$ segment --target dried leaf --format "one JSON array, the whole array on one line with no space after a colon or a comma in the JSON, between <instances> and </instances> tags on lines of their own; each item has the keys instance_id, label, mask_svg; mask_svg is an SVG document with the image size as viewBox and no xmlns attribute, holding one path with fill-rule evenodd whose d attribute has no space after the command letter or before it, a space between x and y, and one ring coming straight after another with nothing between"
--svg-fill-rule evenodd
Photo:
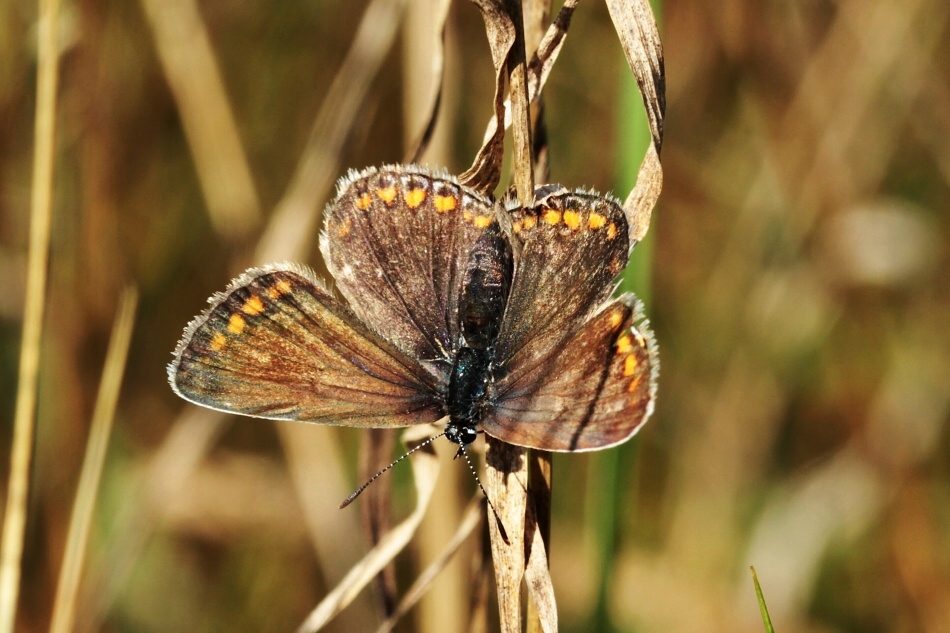
<instances>
[{"instance_id":1,"label":"dried leaf","mask_svg":"<svg viewBox=\"0 0 950 633\"><path fill-rule=\"evenodd\" d=\"M302 633L317 631L347 606L358 594L409 542L415 533L432 497L439 470L439 461L431 445L426 445L418 450L410 457L417 494L417 505L406 519L383 537L380 541L346 576L311 613L296 631ZM418 444L417 439L428 439L432 433L431 427L426 425L407 429L403 436L408 446L411 438ZM418 437L423 433L428 435L424 438Z\"/></svg>"},{"instance_id":2,"label":"dried leaf","mask_svg":"<svg viewBox=\"0 0 950 633\"><path fill-rule=\"evenodd\" d=\"M528 606L526 620L526 633L554 632L557 628L557 613L553 590L553 584L547 559L547 549L550 544L550 509L553 474L551 452L532 450L528 456L528 466L529 470L528 487L529 505L526 520L526 529L531 536L527 539L529 544L527 568L525 574L526 583L528 590ZM539 545L545 549L539 553L536 548Z\"/></svg>"},{"instance_id":3,"label":"dried leaf","mask_svg":"<svg viewBox=\"0 0 950 633\"><path fill-rule=\"evenodd\" d=\"M566 0L559 11L554 21L548 28L528 66L528 98L531 103L536 103L563 45L573 14L579 0ZM510 100L504 100L504 125L506 129L512 125ZM497 119L493 117L489 122L485 134L486 143L492 134L496 132Z\"/></svg>"},{"instance_id":4,"label":"dried leaf","mask_svg":"<svg viewBox=\"0 0 950 633\"><path fill-rule=\"evenodd\" d=\"M505 126L499 124L505 117L504 96L506 78L507 60L516 38L515 26L509 14L500 0L472 0L481 11L486 28L496 75L495 80L494 113L482 145L472 166L458 177L461 183L483 193L490 193L496 188L500 180L504 146Z\"/></svg>"},{"instance_id":5,"label":"dried leaf","mask_svg":"<svg viewBox=\"0 0 950 633\"><path fill-rule=\"evenodd\" d=\"M628 63L637 80L647 113L654 145L659 155L662 144L663 122L665 111L665 73L662 47L657 26L648 0L607 0L608 9L627 59Z\"/></svg>"},{"instance_id":6,"label":"dried leaf","mask_svg":"<svg viewBox=\"0 0 950 633\"><path fill-rule=\"evenodd\" d=\"M521 633L521 583L525 568L525 528L527 501L527 470L526 450L487 436L488 451L486 458L486 489L508 536L508 543L505 542L495 521L489 521L492 558L494 563L499 615L502 633Z\"/></svg>"},{"instance_id":7,"label":"dried leaf","mask_svg":"<svg viewBox=\"0 0 950 633\"><path fill-rule=\"evenodd\" d=\"M550 573L546 550L537 516L531 504L529 504L526 520L527 562L524 573L528 593L532 603L534 611L544 633L555 633L558 629L557 611L553 583Z\"/></svg>"},{"instance_id":8,"label":"dried leaf","mask_svg":"<svg viewBox=\"0 0 950 633\"><path fill-rule=\"evenodd\" d=\"M630 233L632 238L638 242L643 238L649 228L652 212L661 191L663 182L663 175L656 147L651 145L648 149L638 174L636 185L625 201L623 207L630 223Z\"/></svg>"},{"instance_id":9,"label":"dried leaf","mask_svg":"<svg viewBox=\"0 0 950 633\"><path fill-rule=\"evenodd\" d=\"M648 0L607 0L608 9L619 37L629 65L637 80L647 114L653 141L647 152L639 172L636 185L625 201L624 207L631 224L631 237L637 241L641 240L648 230L652 211L662 187L662 171L659 160L662 144L665 103L665 75L663 53L658 31Z\"/></svg>"},{"instance_id":10,"label":"dried leaf","mask_svg":"<svg viewBox=\"0 0 950 633\"><path fill-rule=\"evenodd\" d=\"M361 504L363 529L369 543L374 547L390 529L392 521L391 510L392 477L381 477L362 494ZM366 429L361 439L359 456L358 477L359 481L366 481L390 463L396 439L396 429ZM397 588L394 564L386 566L374 580L377 598L383 618L390 616L395 609Z\"/></svg>"},{"instance_id":11,"label":"dried leaf","mask_svg":"<svg viewBox=\"0 0 950 633\"><path fill-rule=\"evenodd\" d=\"M483 513L484 499L479 491L477 495L469 505L455 534L438 558L418 576L412 586L408 589L399 605L387 620L380 625L377 633L387 633L392 630L403 616L415 605L432 585L440 572L445 568L464 543L481 523Z\"/></svg>"}]
</instances>

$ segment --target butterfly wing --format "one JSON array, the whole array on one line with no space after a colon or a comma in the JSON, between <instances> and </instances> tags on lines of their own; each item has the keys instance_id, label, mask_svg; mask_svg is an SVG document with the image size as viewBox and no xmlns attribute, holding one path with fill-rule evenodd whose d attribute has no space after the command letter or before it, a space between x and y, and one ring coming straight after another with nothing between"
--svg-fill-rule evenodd
<instances>
[{"instance_id":1,"label":"butterfly wing","mask_svg":"<svg viewBox=\"0 0 950 633\"><path fill-rule=\"evenodd\" d=\"M653 411L659 367L657 350L652 333L643 318L642 307L633 295L628 294L606 304L585 323L571 331L561 346L549 350L530 365L495 384L491 397L492 405L481 425L486 433L509 443L552 451L583 451L609 447L626 441L640 428Z\"/></svg>"},{"instance_id":2,"label":"butterfly wing","mask_svg":"<svg viewBox=\"0 0 950 633\"><path fill-rule=\"evenodd\" d=\"M458 184L453 178L434 175L418 167L399 166L352 174L342 182L337 198L326 209L324 230L321 236L321 251L338 288L360 320L411 357L431 360L452 358L459 342L458 305L468 255L476 240L495 219L495 212L490 202Z\"/></svg>"},{"instance_id":3,"label":"butterfly wing","mask_svg":"<svg viewBox=\"0 0 950 633\"><path fill-rule=\"evenodd\" d=\"M247 271L230 285L225 293L213 297L211 307L187 327L168 369L170 383L177 393L191 402L218 410L259 417L363 427L399 427L434 421L444 416L437 394L437 378L429 371L359 323L352 313L329 293L307 268L290 263Z\"/></svg>"},{"instance_id":4,"label":"butterfly wing","mask_svg":"<svg viewBox=\"0 0 950 633\"><path fill-rule=\"evenodd\" d=\"M627 220L621 207L610 199L592 193L559 191L543 196L531 208L516 208L511 211L512 236L516 249L515 269L507 306L494 352L500 367L498 378L517 383L522 373L529 371L563 344L572 331L609 297L615 287L613 281L626 265L631 248Z\"/></svg>"}]
</instances>

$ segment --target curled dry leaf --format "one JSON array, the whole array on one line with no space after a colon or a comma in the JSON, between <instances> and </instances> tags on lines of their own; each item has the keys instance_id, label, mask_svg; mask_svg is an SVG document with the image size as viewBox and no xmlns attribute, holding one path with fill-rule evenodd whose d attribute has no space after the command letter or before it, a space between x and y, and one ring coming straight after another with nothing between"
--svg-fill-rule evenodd
<instances>
[{"instance_id":1,"label":"curled dry leaf","mask_svg":"<svg viewBox=\"0 0 950 633\"><path fill-rule=\"evenodd\" d=\"M516 39L515 25L501 0L472 0L481 11L485 24L495 70L495 89L493 115L483 143L472 166L458 177L461 183L478 191L489 193L496 188L500 180L504 146L505 126L500 124L505 119L504 96L506 80L507 60Z\"/></svg>"},{"instance_id":2,"label":"curled dry leaf","mask_svg":"<svg viewBox=\"0 0 950 633\"><path fill-rule=\"evenodd\" d=\"M609 12L629 65L637 80L649 121L653 142L658 154L662 144L663 122L665 111L665 73L662 47L657 26L648 0L606 0Z\"/></svg>"},{"instance_id":3,"label":"curled dry leaf","mask_svg":"<svg viewBox=\"0 0 950 633\"><path fill-rule=\"evenodd\" d=\"M607 6L630 67L636 78L643 100L651 130L652 142L641 165L636 184L624 203L624 209L634 220L633 237L638 241L642 239L649 227L652 211L662 187L662 171L659 160L662 143L665 108L665 74L662 48L656 23L648 0L607 0Z\"/></svg>"},{"instance_id":4,"label":"curled dry leaf","mask_svg":"<svg viewBox=\"0 0 950 633\"><path fill-rule=\"evenodd\" d=\"M555 633L558 629L557 611L553 583L550 572L545 543L538 521L539 517L535 511L532 504L528 504L528 511L526 519L526 527L527 559L524 574L528 593L530 597L534 613L544 633Z\"/></svg>"}]
</instances>

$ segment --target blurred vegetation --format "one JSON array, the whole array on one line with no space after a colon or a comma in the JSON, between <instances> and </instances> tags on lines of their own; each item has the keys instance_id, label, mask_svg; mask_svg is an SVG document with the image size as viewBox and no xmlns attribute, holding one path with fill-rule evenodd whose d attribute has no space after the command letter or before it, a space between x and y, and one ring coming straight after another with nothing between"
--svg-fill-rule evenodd
<instances>
[{"instance_id":1,"label":"blurred vegetation","mask_svg":"<svg viewBox=\"0 0 950 633\"><path fill-rule=\"evenodd\" d=\"M755 565L777 631L950 631L950 143L950 5L944 0L708 3L669 0L662 8L668 91L663 193L653 226L649 309L662 353L658 411L633 444L619 448L614 471L598 455L556 456L551 559L563 631L762 631L762 623L747 568ZM269 423L239 418L219 427L192 412L167 387L164 367L185 324L241 269L257 262L252 248L286 192L325 96L349 48L366 4L339 0L288 3L205 1L198 6L234 125L216 115L197 128L234 129L239 153L219 159L248 170L253 188L242 190L236 170L217 174L188 132L162 57L153 2L104 1L64 6L53 244L32 493L17 630L45 631L110 330L124 284L139 286L140 304L90 542L78 631L291 631L365 549L354 509L335 510L354 484L359 431L296 426L312 438L339 440L345 463L304 456L310 480L295 487L296 449ZM626 195L642 147L628 147L622 131L640 104L622 95L634 85L603 4L581 4L545 94L553 181ZM3 455L9 455L26 256L34 107L36 8L32 2L0 2L0 440ZM411 9L341 148L337 171L400 160L418 131L417 112L428 72L414 26L432 17L424 6ZM480 15L468 2L451 9L443 116L428 160L457 173L469 166L491 111L492 71ZM396 571L399 587L407 586L449 536L474 485L462 466L446 463L430 516ZM465 557L447 570L400 630L463 631L473 585ZM376 618L369 598L332 623L330 630L373 630ZM392 475L397 510L409 504L408 467ZM188 69L198 36L185 28L182 54ZM597 518L613 513L614 535ZM320 270L317 252L301 257Z\"/></svg>"}]
</instances>

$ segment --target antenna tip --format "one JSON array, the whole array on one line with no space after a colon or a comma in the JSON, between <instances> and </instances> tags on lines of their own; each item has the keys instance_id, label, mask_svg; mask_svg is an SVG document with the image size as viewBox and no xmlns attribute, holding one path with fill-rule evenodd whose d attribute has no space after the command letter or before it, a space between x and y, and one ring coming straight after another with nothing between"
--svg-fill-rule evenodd
<instances>
[{"instance_id":1,"label":"antenna tip","mask_svg":"<svg viewBox=\"0 0 950 633\"><path fill-rule=\"evenodd\" d=\"M511 544L508 537L507 533L500 519L496 516L496 520L499 533L503 541L507 545Z\"/></svg>"}]
</instances>

